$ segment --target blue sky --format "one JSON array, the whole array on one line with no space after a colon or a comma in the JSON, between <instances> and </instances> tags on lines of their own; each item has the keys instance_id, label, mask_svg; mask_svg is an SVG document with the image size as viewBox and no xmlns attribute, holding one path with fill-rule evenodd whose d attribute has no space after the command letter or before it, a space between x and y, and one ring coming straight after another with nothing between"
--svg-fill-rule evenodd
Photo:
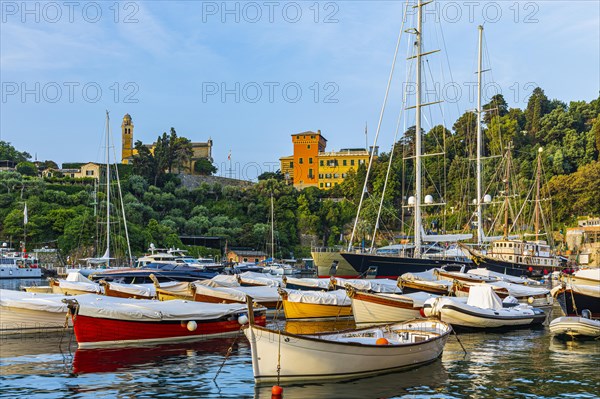
<instances>
[{"instance_id":1,"label":"blue sky","mask_svg":"<svg viewBox=\"0 0 600 399\"><path fill-rule=\"evenodd\" d=\"M59 162L101 161L105 109L110 110L112 135L120 146L120 120L126 112L133 117L135 138L147 143L172 127L193 141L214 140L214 159L222 175L228 175L227 154L231 151L236 177L254 178L261 171L278 168L278 157L291 154L291 133L320 129L328 140L328 149L365 146L365 122L372 145L404 9L405 1L265 2L206 1L40 2L2 1L0 33L1 139L44 160L49 159ZM550 99L590 101L598 96L600 85L600 1L511 1L438 1L427 6L424 36L425 50L444 50L428 57L426 77L439 82L445 105L428 115L426 125L441 123L441 110L449 127L459 114L475 107L472 85L476 78L477 25L485 24L486 66L485 82L491 94L499 87L511 107L526 107L527 96L536 85L542 87ZM407 33L401 45L390 97L378 143L384 151L390 147L401 106L403 82L407 81ZM412 25L414 17L409 15L405 29ZM413 124L409 117L401 126Z\"/></svg>"}]
</instances>

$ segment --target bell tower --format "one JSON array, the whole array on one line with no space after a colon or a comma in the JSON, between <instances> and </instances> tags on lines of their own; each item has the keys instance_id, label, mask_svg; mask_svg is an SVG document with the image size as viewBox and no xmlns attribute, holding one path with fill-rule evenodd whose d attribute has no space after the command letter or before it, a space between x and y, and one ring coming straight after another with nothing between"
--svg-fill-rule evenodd
<instances>
[{"instance_id":1,"label":"bell tower","mask_svg":"<svg viewBox=\"0 0 600 399\"><path fill-rule=\"evenodd\" d=\"M129 163L133 154L133 130L134 126L131 117L128 113L123 117L122 128L122 163L127 164Z\"/></svg>"}]
</instances>

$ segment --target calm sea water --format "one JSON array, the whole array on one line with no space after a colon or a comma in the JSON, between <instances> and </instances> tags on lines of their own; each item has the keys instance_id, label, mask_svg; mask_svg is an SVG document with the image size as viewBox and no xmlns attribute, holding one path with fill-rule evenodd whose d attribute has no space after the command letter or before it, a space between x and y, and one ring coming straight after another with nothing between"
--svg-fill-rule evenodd
<instances>
[{"instance_id":1,"label":"calm sea water","mask_svg":"<svg viewBox=\"0 0 600 399\"><path fill-rule=\"evenodd\" d=\"M236 339L216 339L190 344L118 349L79 350L70 332L0 339L0 398L271 398L271 385L256 388L253 381L249 344L243 335ZM498 333L463 333L458 336L467 351L466 356L455 337L450 337L441 359L429 365L404 372L342 382L284 386L283 398L600 398L600 341L565 343L551 338L546 327ZM232 345L233 349L228 359L224 356ZM217 379L213 380L224 361L224 365ZM560 311L557 307L554 312L557 317ZM4 281L1 285L7 287L8 283Z\"/></svg>"}]
</instances>

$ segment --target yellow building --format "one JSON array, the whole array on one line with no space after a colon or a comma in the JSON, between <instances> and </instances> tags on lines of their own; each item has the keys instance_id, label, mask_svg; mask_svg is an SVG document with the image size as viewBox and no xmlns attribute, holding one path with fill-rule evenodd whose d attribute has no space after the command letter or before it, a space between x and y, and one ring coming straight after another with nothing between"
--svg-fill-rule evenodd
<instances>
[{"instance_id":1,"label":"yellow building","mask_svg":"<svg viewBox=\"0 0 600 399\"><path fill-rule=\"evenodd\" d=\"M281 172L284 176L286 181L290 181L289 182L293 181L294 174L293 171L293 165L294 157L293 155L291 156L281 157L280 160L280 170Z\"/></svg>"},{"instance_id":2,"label":"yellow building","mask_svg":"<svg viewBox=\"0 0 600 399\"><path fill-rule=\"evenodd\" d=\"M286 180L299 189L313 186L323 189L330 189L341 183L352 169L356 171L360 165L369 163L370 152L363 148L353 149L345 149L335 152L325 152L327 140L318 132L309 131L291 135L295 154L280 158L280 169ZM377 147L374 154L377 155Z\"/></svg>"},{"instance_id":3,"label":"yellow building","mask_svg":"<svg viewBox=\"0 0 600 399\"><path fill-rule=\"evenodd\" d=\"M64 168L60 169L52 168L45 169L42 173L42 177L48 177L63 176L73 178L93 178L98 180L100 177L101 171L104 165L101 165L93 162L89 162L80 166L79 168Z\"/></svg>"},{"instance_id":4,"label":"yellow building","mask_svg":"<svg viewBox=\"0 0 600 399\"><path fill-rule=\"evenodd\" d=\"M342 182L346 177L350 170L356 171L359 166L363 164L368 165L370 154L366 149L343 149L337 152L324 152L319 155L319 188L329 189Z\"/></svg>"},{"instance_id":5,"label":"yellow building","mask_svg":"<svg viewBox=\"0 0 600 399\"><path fill-rule=\"evenodd\" d=\"M137 151L134 147L133 140L133 136L134 126L130 115L126 114L123 118L122 127L122 163L127 164L131 162L134 155L137 155ZM199 160L204 158L212 162L212 150L213 142L211 138L206 142L192 142L192 151L193 153L190 162L187 166L188 172L193 174L195 163ZM143 144L153 153L157 143L152 144Z\"/></svg>"},{"instance_id":6,"label":"yellow building","mask_svg":"<svg viewBox=\"0 0 600 399\"><path fill-rule=\"evenodd\" d=\"M74 178L86 178L84 177L99 179L101 171L101 167L100 165L96 163L91 162L81 166L79 172L75 174Z\"/></svg>"}]
</instances>

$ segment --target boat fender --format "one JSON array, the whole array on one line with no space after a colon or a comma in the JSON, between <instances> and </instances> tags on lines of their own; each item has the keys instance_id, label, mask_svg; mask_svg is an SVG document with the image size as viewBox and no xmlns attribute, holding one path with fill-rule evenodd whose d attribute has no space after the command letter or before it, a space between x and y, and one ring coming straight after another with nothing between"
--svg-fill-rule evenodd
<instances>
[{"instance_id":1,"label":"boat fender","mask_svg":"<svg viewBox=\"0 0 600 399\"><path fill-rule=\"evenodd\" d=\"M419 314L422 316L420 317L427 318L426 313L425 315L424 309L422 306L419 310Z\"/></svg>"},{"instance_id":2,"label":"boat fender","mask_svg":"<svg viewBox=\"0 0 600 399\"><path fill-rule=\"evenodd\" d=\"M376 339L376 345L389 345L389 341L384 337L383 337Z\"/></svg>"},{"instance_id":3,"label":"boat fender","mask_svg":"<svg viewBox=\"0 0 600 399\"><path fill-rule=\"evenodd\" d=\"M249 319L248 318L245 314L241 315L240 315L237 320L240 325L244 325L248 323Z\"/></svg>"},{"instance_id":4,"label":"boat fender","mask_svg":"<svg viewBox=\"0 0 600 399\"><path fill-rule=\"evenodd\" d=\"M529 304L533 304L534 300L535 299L531 296L529 297L528 297L527 301Z\"/></svg>"},{"instance_id":5,"label":"boat fender","mask_svg":"<svg viewBox=\"0 0 600 399\"><path fill-rule=\"evenodd\" d=\"M187 329L191 332L195 331L196 330L198 326L196 322L194 321L189 321L187 324Z\"/></svg>"}]
</instances>

